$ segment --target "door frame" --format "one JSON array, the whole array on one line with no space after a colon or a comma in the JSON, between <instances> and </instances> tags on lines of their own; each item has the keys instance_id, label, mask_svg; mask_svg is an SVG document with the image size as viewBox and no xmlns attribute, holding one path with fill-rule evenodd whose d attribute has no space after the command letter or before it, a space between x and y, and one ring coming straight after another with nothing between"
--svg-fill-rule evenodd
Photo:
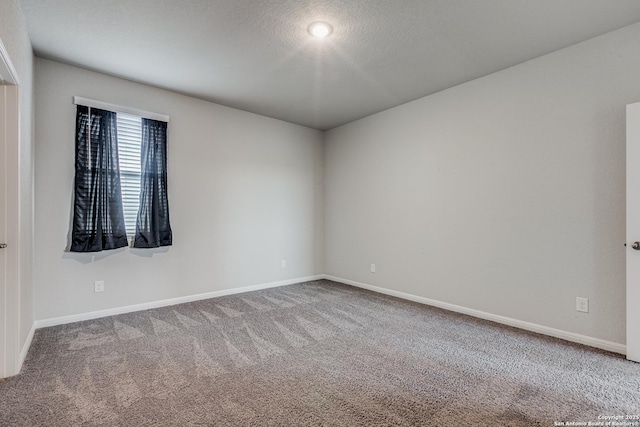
<instances>
[{"instance_id":1,"label":"door frame","mask_svg":"<svg viewBox=\"0 0 640 427\"><path fill-rule=\"evenodd\" d=\"M6 267L4 283L0 282L0 339L0 378L11 376L19 373L21 365L20 331L20 282L20 196L19 157L20 137L19 97L19 82L18 75L1 40L0 41L0 102L4 103L3 132L0 132L0 149L4 150L5 158L4 172L5 192L5 224L0 224L5 230L4 236L6 240L7 248L3 249Z\"/></svg>"},{"instance_id":2,"label":"door frame","mask_svg":"<svg viewBox=\"0 0 640 427\"><path fill-rule=\"evenodd\" d=\"M638 192L640 185L640 130L640 103L626 105L626 243L626 335L627 359L640 362L640 251L634 250L632 246L634 241L640 241L640 199Z\"/></svg>"}]
</instances>

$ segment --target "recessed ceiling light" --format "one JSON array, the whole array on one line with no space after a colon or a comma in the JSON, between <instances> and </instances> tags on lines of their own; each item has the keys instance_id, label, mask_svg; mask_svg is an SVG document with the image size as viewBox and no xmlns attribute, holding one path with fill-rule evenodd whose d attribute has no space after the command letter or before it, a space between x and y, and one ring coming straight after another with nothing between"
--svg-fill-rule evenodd
<instances>
[{"instance_id":1,"label":"recessed ceiling light","mask_svg":"<svg viewBox=\"0 0 640 427\"><path fill-rule=\"evenodd\" d=\"M314 37L319 39L324 38L328 36L332 33L332 27L328 23L322 22L313 22L308 28L309 33Z\"/></svg>"}]
</instances>

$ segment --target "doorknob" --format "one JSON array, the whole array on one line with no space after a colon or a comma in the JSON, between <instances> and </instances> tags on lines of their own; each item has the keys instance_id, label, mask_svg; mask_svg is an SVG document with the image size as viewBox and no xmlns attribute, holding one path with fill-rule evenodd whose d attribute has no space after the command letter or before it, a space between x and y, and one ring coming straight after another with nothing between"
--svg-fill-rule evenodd
<instances>
[{"instance_id":1,"label":"doorknob","mask_svg":"<svg viewBox=\"0 0 640 427\"><path fill-rule=\"evenodd\" d=\"M635 250L640 250L640 242L636 241L637 242L633 242L632 247Z\"/></svg>"},{"instance_id":2,"label":"doorknob","mask_svg":"<svg viewBox=\"0 0 640 427\"><path fill-rule=\"evenodd\" d=\"M0 249L3 249L7 247L7 244L3 243L0 243Z\"/></svg>"}]
</instances>

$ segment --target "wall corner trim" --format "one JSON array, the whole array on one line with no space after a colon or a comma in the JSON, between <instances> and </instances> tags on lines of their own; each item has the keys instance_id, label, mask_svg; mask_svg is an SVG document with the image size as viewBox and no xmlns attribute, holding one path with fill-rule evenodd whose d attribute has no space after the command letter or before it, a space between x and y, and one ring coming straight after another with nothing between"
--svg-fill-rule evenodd
<instances>
[{"instance_id":1,"label":"wall corner trim","mask_svg":"<svg viewBox=\"0 0 640 427\"><path fill-rule=\"evenodd\" d=\"M621 344L549 327L516 319L510 318L452 304L410 294L392 290L326 274L322 276L328 280L368 290L427 305L432 306L486 320L553 337L620 354L626 355L626 346Z\"/></svg>"},{"instance_id":2,"label":"wall corner trim","mask_svg":"<svg viewBox=\"0 0 640 427\"><path fill-rule=\"evenodd\" d=\"M33 322L27 337L20 352L19 357L19 365L18 374L21 370L23 365L34 337L35 332L36 328L36 322Z\"/></svg>"},{"instance_id":3,"label":"wall corner trim","mask_svg":"<svg viewBox=\"0 0 640 427\"><path fill-rule=\"evenodd\" d=\"M151 309L169 306L224 296L271 288L285 286L310 281L323 279L323 275L315 275L268 283L228 289L161 300L125 306L102 310L40 320L35 321L35 329L89 320L121 314Z\"/></svg>"}]
</instances>

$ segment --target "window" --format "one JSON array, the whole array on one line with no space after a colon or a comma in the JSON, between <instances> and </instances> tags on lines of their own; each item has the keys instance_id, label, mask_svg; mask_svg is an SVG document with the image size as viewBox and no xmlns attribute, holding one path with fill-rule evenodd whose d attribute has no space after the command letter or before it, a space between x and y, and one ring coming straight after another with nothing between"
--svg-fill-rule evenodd
<instances>
[{"instance_id":1,"label":"window","mask_svg":"<svg viewBox=\"0 0 640 427\"><path fill-rule=\"evenodd\" d=\"M123 209L125 223L127 235L131 236L135 235L137 214L139 209L141 172L141 150L142 128L141 117L135 115L123 113L117 113L117 133L121 186Z\"/></svg>"},{"instance_id":2,"label":"window","mask_svg":"<svg viewBox=\"0 0 640 427\"><path fill-rule=\"evenodd\" d=\"M76 106L76 150L73 222L69 251L74 252L96 252L129 246L128 237L133 236L133 248L155 248L172 245L172 232L170 227L167 185L167 128L168 116L136 110L74 96Z\"/></svg>"}]
</instances>

